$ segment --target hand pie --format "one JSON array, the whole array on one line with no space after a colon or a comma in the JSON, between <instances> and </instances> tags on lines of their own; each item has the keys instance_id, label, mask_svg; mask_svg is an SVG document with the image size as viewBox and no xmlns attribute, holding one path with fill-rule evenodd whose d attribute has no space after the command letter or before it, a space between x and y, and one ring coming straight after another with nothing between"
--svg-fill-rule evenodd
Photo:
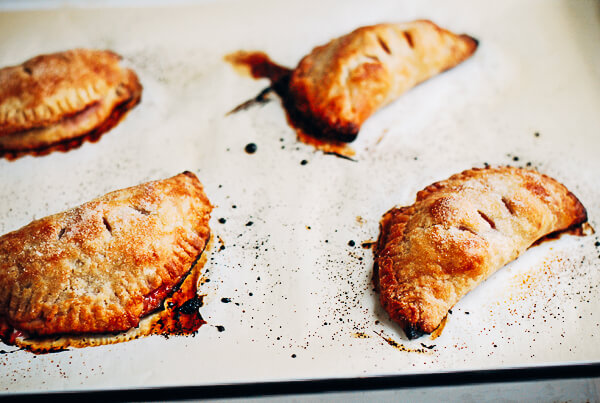
<instances>
[{"instance_id":1,"label":"hand pie","mask_svg":"<svg viewBox=\"0 0 600 403\"><path fill-rule=\"evenodd\" d=\"M78 146L85 140L97 140L101 134L115 126L124 115L140 101L142 88L135 73L131 70L122 68L119 64L120 56L110 51L78 49L38 56L29 60L18 66L8 67L0 69L0 156L15 158L25 154L43 155L57 149L65 151Z\"/></svg>"},{"instance_id":2,"label":"hand pie","mask_svg":"<svg viewBox=\"0 0 600 403\"><path fill-rule=\"evenodd\" d=\"M210 235L209 220L212 207L195 175L188 171L174 177L112 192L70 210L37 220L20 229L0 237L0 335L6 343L13 344L17 336L28 338L62 335L87 335L123 332L138 326L141 319L161 307L166 297L175 290L186 277L205 248Z\"/></svg>"},{"instance_id":3,"label":"hand pie","mask_svg":"<svg viewBox=\"0 0 600 403\"><path fill-rule=\"evenodd\" d=\"M439 27L430 21L421 20L407 23L384 24L362 27L313 50L310 54L303 58L291 75L289 86L290 95L298 111L316 127L322 136L348 142L355 140L363 122L378 109L398 98L403 93L417 84L443 71L450 69L470 57L479 44L476 40L466 35L457 35Z\"/></svg>"},{"instance_id":4,"label":"hand pie","mask_svg":"<svg viewBox=\"0 0 600 403\"><path fill-rule=\"evenodd\" d=\"M418 193L416 202L411 206L391 209L382 218L380 235L377 247L375 280L380 292L380 301L392 319L402 325L409 339L435 331L449 311L462 297L496 271L517 257L537 240L549 234L583 224L587 219L586 210L574 195L554 179L530 170L508 167L481 169L471 169L429 186Z\"/></svg>"}]
</instances>

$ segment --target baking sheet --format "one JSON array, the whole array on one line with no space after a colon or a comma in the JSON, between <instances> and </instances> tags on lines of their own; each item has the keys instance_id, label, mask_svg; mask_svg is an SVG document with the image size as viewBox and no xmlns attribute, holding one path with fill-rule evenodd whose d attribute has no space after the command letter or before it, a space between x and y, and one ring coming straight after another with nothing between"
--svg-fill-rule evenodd
<instances>
[{"instance_id":1,"label":"baking sheet","mask_svg":"<svg viewBox=\"0 0 600 403\"><path fill-rule=\"evenodd\" d=\"M0 13L0 66L17 64L35 55L76 47L111 48L124 56L126 63L137 71L144 88L141 104L99 142L65 153L0 162L0 234L14 230L35 219L72 207L109 191L189 170L197 173L215 207L211 224L216 241L204 270L211 281L201 288L206 297L201 313L207 322L194 337L149 337L126 343L37 356L2 345L0 389L9 392L108 389L406 374L600 361L599 336L600 253L597 236L566 237L534 247L479 286L455 306L440 338L408 341L380 308L371 283L373 253L359 245L377 238L379 218L392 206L412 204L417 191L451 174L483 164L532 166L564 183L587 207L592 227L597 227L600 211L599 160L600 98L600 7L597 1L506 1L497 3L470 1L316 1L294 2L257 1L215 2L167 7L102 8L8 11ZM422 84L370 118L352 146L356 151L356 162L325 155L297 141L277 100L227 117L225 112L257 94L268 83L241 76L222 60L225 54L241 49L266 51L276 62L293 67L312 48L361 25L387 21L404 21L426 17L453 31L468 33L480 39L480 48L468 62ZM252 141L259 147L255 154L244 153L244 146ZM405 347L392 347L383 337Z\"/></svg>"}]
</instances>

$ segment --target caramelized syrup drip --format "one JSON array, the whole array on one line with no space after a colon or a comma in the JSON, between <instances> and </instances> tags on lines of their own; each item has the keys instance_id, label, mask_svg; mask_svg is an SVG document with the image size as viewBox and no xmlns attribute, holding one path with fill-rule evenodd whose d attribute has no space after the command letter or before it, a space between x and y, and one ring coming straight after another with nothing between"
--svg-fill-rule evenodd
<instances>
[{"instance_id":1,"label":"caramelized syrup drip","mask_svg":"<svg viewBox=\"0 0 600 403\"><path fill-rule=\"evenodd\" d=\"M231 64L239 72L247 74L256 79L265 78L269 79L271 83L270 87L260 93L253 99L243 103L229 113L235 113L257 103L264 103L269 92L274 91L281 99L285 110L288 123L296 132L298 140L325 153L348 159L355 155L355 151L344 142L332 139L324 138L320 130L312 121L301 114L295 106L295 102L289 91L289 82L292 70L274 63L264 52L253 52L239 51L225 56L225 60Z\"/></svg>"},{"instance_id":2,"label":"caramelized syrup drip","mask_svg":"<svg viewBox=\"0 0 600 403\"><path fill-rule=\"evenodd\" d=\"M256 79L267 78L273 83L278 81L282 78L291 75L291 69L278 65L271 60L268 55L263 52L254 52L238 51L225 56L225 60L231 64L238 72L247 74Z\"/></svg>"},{"instance_id":3,"label":"caramelized syrup drip","mask_svg":"<svg viewBox=\"0 0 600 403\"><path fill-rule=\"evenodd\" d=\"M376 243L378 242L374 241L369 240L371 241L366 241L361 244L361 247L364 249L374 249L374 247L378 244Z\"/></svg>"},{"instance_id":4,"label":"caramelized syrup drip","mask_svg":"<svg viewBox=\"0 0 600 403\"><path fill-rule=\"evenodd\" d=\"M448 316L445 316L440 323L440 325L431 333L430 338L432 340L434 340L440 336L447 323L448 319Z\"/></svg>"},{"instance_id":5,"label":"caramelized syrup drip","mask_svg":"<svg viewBox=\"0 0 600 403\"><path fill-rule=\"evenodd\" d=\"M157 318L152 324L149 334L170 335L187 335L195 333L205 323L198 309L202 304L203 296L197 295L198 285L203 281L200 277L201 270L197 267L201 267L206 259L204 257L203 262L198 263L179 287L177 287L169 297L164 300L164 309L157 314Z\"/></svg>"},{"instance_id":6,"label":"caramelized syrup drip","mask_svg":"<svg viewBox=\"0 0 600 403\"><path fill-rule=\"evenodd\" d=\"M44 156L56 151L65 152L79 147L85 142L97 142L103 134L107 132L115 126L124 118L128 111L137 105L141 99L141 94L126 100L115 106L109 117L89 132L84 133L77 137L68 139L45 146L33 149L23 149L19 150L9 149L4 149L0 148L0 158L4 158L10 161L15 160L26 155L39 156ZM77 114L85 112L89 107L93 107L93 104L74 115L66 116L63 120L74 118Z\"/></svg>"},{"instance_id":7,"label":"caramelized syrup drip","mask_svg":"<svg viewBox=\"0 0 600 403\"><path fill-rule=\"evenodd\" d=\"M550 233L539 239L533 243L530 247L533 247L541 244L547 241L550 241L558 239L565 234L573 236L585 236L594 234L595 232L594 228L587 222L585 222L571 227L565 230L561 230Z\"/></svg>"}]
</instances>

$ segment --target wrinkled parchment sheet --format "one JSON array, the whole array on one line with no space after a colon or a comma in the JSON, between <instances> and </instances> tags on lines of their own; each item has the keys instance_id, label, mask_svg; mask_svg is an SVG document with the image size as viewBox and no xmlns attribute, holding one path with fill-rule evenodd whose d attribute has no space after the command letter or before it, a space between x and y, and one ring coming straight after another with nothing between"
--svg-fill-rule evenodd
<instances>
[{"instance_id":1,"label":"wrinkled parchment sheet","mask_svg":"<svg viewBox=\"0 0 600 403\"><path fill-rule=\"evenodd\" d=\"M600 50L600 3L593 1L386 1L307 0L299 2L253 1L204 2L195 5L7 11L0 12L0 66L18 64L34 55L77 47L108 48L124 55L124 63L137 71L144 88L141 104L98 142L67 152L0 162L0 233L10 232L38 218L70 208L107 192L190 170L198 175L215 207L211 224L215 241L204 269L209 282L200 289L206 296L201 312L207 322L194 337L149 337L126 343L37 356L0 344L0 390L13 392L129 388L366 376L545 365L600 360L598 341L600 325L600 252L597 235L582 237L567 236L532 248L457 303L440 338L409 341L379 306L371 281L374 256L360 244L377 239L379 217L392 206L412 204L419 189L463 170L484 164L530 166L563 182L587 207L592 227L600 225ZM452 31L467 33L481 40L479 50L465 63L420 85L369 119L354 144L356 162L325 155L297 141L278 100L225 117L227 112L268 85L237 74L222 57L239 49L265 51L277 62L292 67L314 47L362 25L388 21L405 21L425 17ZM255 154L247 154L243 147L252 142L258 146ZM385 338L405 347L392 347Z\"/></svg>"}]
</instances>

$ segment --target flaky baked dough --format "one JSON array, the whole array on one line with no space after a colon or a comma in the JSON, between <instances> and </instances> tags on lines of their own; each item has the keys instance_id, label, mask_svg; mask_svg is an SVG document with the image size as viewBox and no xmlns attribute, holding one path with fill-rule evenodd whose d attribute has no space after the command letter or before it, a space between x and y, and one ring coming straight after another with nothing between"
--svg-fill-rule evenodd
<instances>
[{"instance_id":1,"label":"flaky baked dough","mask_svg":"<svg viewBox=\"0 0 600 403\"><path fill-rule=\"evenodd\" d=\"M418 193L416 202L411 206L391 209L382 218L380 235L376 252L376 283L380 292L380 301L393 320L401 324L409 338L433 332L447 315L448 310L466 294L493 273L517 257L537 240L551 233L581 224L587 220L586 210L576 197L557 181L534 171L510 167L468 170L427 187Z\"/></svg>"},{"instance_id":2,"label":"flaky baked dough","mask_svg":"<svg viewBox=\"0 0 600 403\"><path fill-rule=\"evenodd\" d=\"M112 192L73 209L37 220L20 229L0 237L0 320L11 327L32 335L74 334L120 332L138 326L141 318L159 307L172 288L183 280L209 240L209 220L212 207L195 175L188 171L174 177Z\"/></svg>"},{"instance_id":3,"label":"flaky baked dough","mask_svg":"<svg viewBox=\"0 0 600 403\"><path fill-rule=\"evenodd\" d=\"M17 66L0 69L0 154L18 153L34 150L38 151L86 135L95 130L106 131L116 124L125 113L139 102L141 96L142 88L134 71L120 67L120 56L110 51L82 49L76 49L58 53L37 56Z\"/></svg>"},{"instance_id":4,"label":"flaky baked dough","mask_svg":"<svg viewBox=\"0 0 600 403\"><path fill-rule=\"evenodd\" d=\"M443 71L453 67L469 57L477 49L478 41L466 35L456 35L425 19L413 22L394 24L381 24L359 28L349 34L333 40L327 44L316 48L302 60L292 74L290 81L290 93L296 104L297 110L318 127L323 136L349 142L355 139L363 122L379 108L389 103L415 85Z\"/></svg>"}]
</instances>

